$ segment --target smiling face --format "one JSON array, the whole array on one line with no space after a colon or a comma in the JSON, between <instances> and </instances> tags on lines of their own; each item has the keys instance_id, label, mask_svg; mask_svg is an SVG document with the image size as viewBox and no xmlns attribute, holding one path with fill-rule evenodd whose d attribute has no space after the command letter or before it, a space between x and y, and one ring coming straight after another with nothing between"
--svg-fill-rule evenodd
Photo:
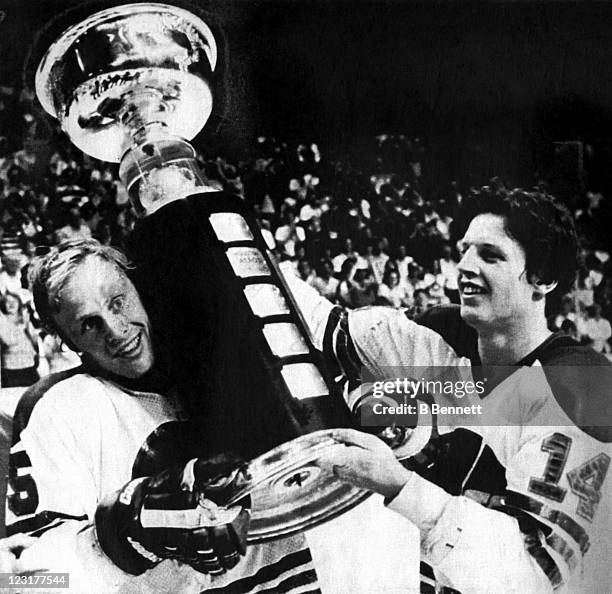
<instances>
[{"instance_id":1,"label":"smiling face","mask_svg":"<svg viewBox=\"0 0 612 594\"><path fill-rule=\"evenodd\" d=\"M102 368L112 373L128 378L138 378L152 368L154 358L148 317L133 285L126 275L115 265L96 256L88 256L74 272L61 290L61 309L54 317L55 322L62 330L64 335L77 349L86 353Z\"/></svg>"},{"instance_id":2,"label":"smiling face","mask_svg":"<svg viewBox=\"0 0 612 594\"><path fill-rule=\"evenodd\" d=\"M490 214L480 214L472 220L460 244L462 256L459 266L459 286L461 297L461 316L469 324L479 330L503 329L516 324L527 318L534 302L534 286L527 281L525 253L520 244L506 233L504 216Z\"/></svg>"}]
</instances>

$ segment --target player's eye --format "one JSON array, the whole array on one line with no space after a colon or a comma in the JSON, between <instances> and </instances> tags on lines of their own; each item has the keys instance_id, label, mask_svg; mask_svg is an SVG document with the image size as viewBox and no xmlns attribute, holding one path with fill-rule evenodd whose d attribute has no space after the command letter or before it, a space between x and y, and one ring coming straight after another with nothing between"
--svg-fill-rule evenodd
<instances>
[{"instance_id":1,"label":"player's eye","mask_svg":"<svg viewBox=\"0 0 612 594\"><path fill-rule=\"evenodd\" d=\"M485 262L489 263L493 263L503 259L502 255L496 250L489 248L485 247L480 250L480 256Z\"/></svg>"},{"instance_id":2,"label":"player's eye","mask_svg":"<svg viewBox=\"0 0 612 594\"><path fill-rule=\"evenodd\" d=\"M85 319L81 323L81 334L85 334L95 330L100 327L100 322L99 318L95 317L90 317Z\"/></svg>"},{"instance_id":3,"label":"player's eye","mask_svg":"<svg viewBox=\"0 0 612 594\"><path fill-rule=\"evenodd\" d=\"M123 295L118 295L112 300L111 305L111 310L116 313L116 312L120 312L124 307L125 303L125 296Z\"/></svg>"}]
</instances>

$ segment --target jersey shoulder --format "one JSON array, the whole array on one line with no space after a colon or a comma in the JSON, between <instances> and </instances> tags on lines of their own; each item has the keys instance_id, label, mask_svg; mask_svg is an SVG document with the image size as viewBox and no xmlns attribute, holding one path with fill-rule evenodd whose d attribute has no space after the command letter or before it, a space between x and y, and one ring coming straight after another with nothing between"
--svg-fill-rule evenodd
<instances>
[{"instance_id":1,"label":"jersey shoulder","mask_svg":"<svg viewBox=\"0 0 612 594\"><path fill-rule=\"evenodd\" d=\"M75 368L51 374L42 378L26 390L21 397L16 407L13 419L13 430L12 443L13 445L19 441L21 433L28 423L34 409L37 404L55 385L72 377L78 375L85 373L85 367L82 365Z\"/></svg>"},{"instance_id":2,"label":"jersey shoulder","mask_svg":"<svg viewBox=\"0 0 612 594\"><path fill-rule=\"evenodd\" d=\"M556 401L576 426L595 439L607 443L612 442L612 408L609 403L612 395L612 365L604 356L587 346L579 344L571 338L560 335L556 335L543 346L538 354L537 361L542 365L547 382Z\"/></svg>"},{"instance_id":3,"label":"jersey shoulder","mask_svg":"<svg viewBox=\"0 0 612 594\"><path fill-rule=\"evenodd\" d=\"M459 305L441 305L429 309L413 320L418 324L426 327L440 335L447 344L452 347L456 354L460 357L465 357L476 364L479 362L477 343L478 339L476 331L471 327L461 318Z\"/></svg>"}]
</instances>

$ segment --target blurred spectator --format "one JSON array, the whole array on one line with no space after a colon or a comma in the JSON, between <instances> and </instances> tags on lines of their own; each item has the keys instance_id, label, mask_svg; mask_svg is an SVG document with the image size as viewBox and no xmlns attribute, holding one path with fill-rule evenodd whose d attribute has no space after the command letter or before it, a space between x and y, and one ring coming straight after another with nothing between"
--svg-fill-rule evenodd
<instances>
[{"instance_id":1,"label":"blurred spectator","mask_svg":"<svg viewBox=\"0 0 612 594\"><path fill-rule=\"evenodd\" d=\"M449 298L446 294L444 287L437 280L429 287L428 291L430 299L430 306L447 304L451 302Z\"/></svg>"},{"instance_id":2,"label":"blurred spectator","mask_svg":"<svg viewBox=\"0 0 612 594\"><path fill-rule=\"evenodd\" d=\"M57 243L70 240L79 239L87 239L92 237L91 230L82 217L81 210L78 206L72 206L68 212L68 223L64 226L58 229L57 229L55 238Z\"/></svg>"},{"instance_id":3,"label":"blurred spectator","mask_svg":"<svg viewBox=\"0 0 612 594\"><path fill-rule=\"evenodd\" d=\"M425 312L431 306L429 293L428 293L427 289L415 289L413 297L413 306L410 312L410 317L416 317Z\"/></svg>"},{"instance_id":4,"label":"blurred spectator","mask_svg":"<svg viewBox=\"0 0 612 594\"><path fill-rule=\"evenodd\" d=\"M316 270L316 276L312 284L315 289L323 296L333 302L335 302L339 281L332 275L333 269L331 261L327 259L323 259L318 263Z\"/></svg>"},{"instance_id":5,"label":"blurred spectator","mask_svg":"<svg viewBox=\"0 0 612 594\"><path fill-rule=\"evenodd\" d=\"M585 267L581 267L578 271L574 292L574 296L576 305L576 312L585 312L587 308L593 305L594 295L594 284L589 275L589 271Z\"/></svg>"},{"instance_id":6,"label":"blurred spectator","mask_svg":"<svg viewBox=\"0 0 612 594\"><path fill-rule=\"evenodd\" d=\"M607 342L612 335L612 328L609 321L601 317L601 306L598 304L594 304L587 309L588 317L585 323L584 332L585 336L589 341L590 345L598 352L603 353L610 353L610 346Z\"/></svg>"},{"instance_id":7,"label":"blurred spectator","mask_svg":"<svg viewBox=\"0 0 612 594\"><path fill-rule=\"evenodd\" d=\"M398 272L393 269L388 269L384 276L383 281L378 288L378 296L377 303L381 305L388 305L397 308L411 306L411 301L404 285L401 284Z\"/></svg>"},{"instance_id":8,"label":"blurred spectator","mask_svg":"<svg viewBox=\"0 0 612 594\"><path fill-rule=\"evenodd\" d=\"M47 366L47 373L53 373L73 368L81 364L81 360L78 354L68 347L59 336L52 334L47 334L42 341L42 356L45 358Z\"/></svg>"},{"instance_id":9,"label":"blurred spectator","mask_svg":"<svg viewBox=\"0 0 612 594\"><path fill-rule=\"evenodd\" d=\"M20 294L22 289L21 274L21 269L23 262L23 256L13 253L2 258L3 270L0 274L0 293L4 294L8 291L16 294Z\"/></svg>"},{"instance_id":10,"label":"blurred spectator","mask_svg":"<svg viewBox=\"0 0 612 594\"><path fill-rule=\"evenodd\" d=\"M38 337L35 330L30 321L29 311L24 306L18 294L7 291L0 299L0 311L4 314L0 316L1 375L1 387L10 387L29 386L40 378L37 372L39 350L38 345Z\"/></svg>"},{"instance_id":11,"label":"blurred spectator","mask_svg":"<svg viewBox=\"0 0 612 594\"><path fill-rule=\"evenodd\" d=\"M352 258L344 261L340 275L337 296L337 301L342 305L349 308L355 308L362 307L373 304L376 298L376 284L371 275L369 269L367 262L363 258L359 257L356 262Z\"/></svg>"},{"instance_id":12,"label":"blurred spectator","mask_svg":"<svg viewBox=\"0 0 612 594\"><path fill-rule=\"evenodd\" d=\"M560 330L566 335L576 340L580 340L580 338L575 323L569 319L564 319L560 326Z\"/></svg>"},{"instance_id":13,"label":"blurred spectator","mask_svg":"<svg viewBox=\"0 0 612 594\"><path fill-rule=\"evenodd\" d=\"M362 258L358 258L353 279L353 285L350 292L351 307L356 308L373 305L376 299L377 289L377 284L366 261Z\"/></svg>"},{"instance_id":14,"label":"blurred spectator","mask_svg":"<svg viewBox=\"0 0 612 594\"><path fill-rule=\"evenodd\" d=\"M335 273L341 273L342 267L347 258L353 258L355 261L358 256L357 252L354 249L352 238L348 237L344 239L343 250L339 253L332 259L333 269Z\"/></svg>"},{"instance_id":15,"label":"blurred spectator","mask_svg":"<svg viewBox=\"0 0 612 594\"><path fill-rule=\"evenodd\" d=\"M367 255L367 260L373 275L374 279L377 284L382 284L385 271L385 267L390 257L385 252L385 246L388 242L383 238L377 242L372 247L372 253Z\"/></svg>"},{"instance_id":16,"label":"blurred spectator","mask_svg":"<svg viewBox=\"0 0 612 594\"><path fill-rule=\"evenodd\" d=\"M554 329L561 329L562 325L565 320L570 320L575 326L576 319L577 317L574 311L574 301L571 295L565 295L561 301L561 310L559 314L554 318Z\"/></svg>"},{"instance_id":17,"label":"blurred spectator","mask_svg":"<svg viewBox=\"0 0 612 594\"><path fill-rule=\"evenodd\" d=\"M276 230L274 236L279 252L291 258L295 257L295 250L296 244L304 242L306 238L305 230L300 226L298 226L293 210L287 207L282 215L283 223Z\"/></svg>"},{"instance_id":18,"label":"blurred spectator","mask_svg":"<svg viewBox=\"0 0 612 594\"><path fill-rule=\"evenodd\" d=\"M304 259L300 259L297 264L297 271L300 278L309 285L314 286L315 274L308 260Z\"/></svg>"},{"instance_id":19,"label":"blurred spectator","mask_svg":"<svg viewBox=\"0 0 612 594\"><path fill-rule=\"evenodd\" d=\"M405 286L408 282L409 270L409 266L415 261L411 256L407 254L407 250L405 245L401 244L398 249L398 256L395 262L398 272L401 284Z\"/></svg>"},{"instance_id":20,"label":"blurred spectator","mask_svg":"<svg viewBox=\"0 0 612 594\"><path fill-rule=\"evenodd\" d=\"M355 282L353 280L355 272L356 260L352 258L348 258L343 261L339 275L339 281L337 289L336 300L342 306L350 308L353 307L351 292Z\"/></svg>"}]
</instances>

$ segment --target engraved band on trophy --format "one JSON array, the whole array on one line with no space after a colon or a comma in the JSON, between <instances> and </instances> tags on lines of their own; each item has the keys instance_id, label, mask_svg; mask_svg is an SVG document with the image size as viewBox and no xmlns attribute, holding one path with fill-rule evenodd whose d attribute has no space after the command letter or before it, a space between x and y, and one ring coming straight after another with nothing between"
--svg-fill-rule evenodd
<instances>
[{"instance_id":1,"label":"engraved band on trophy","mask_svg":"<svg viewBox=\"0 0 612 594\"><path fill-rule=\"evenodd\" d=\"M60 121L64 130L80 150L103 161L120 162L120 176L139 215L148 216L180 198L196 195L208 218L202 224L214 239L218 254L216 264L228 277L227 289L240 293L240 306L247 309L260 336L261 354L293 426L295 439L283 443L251 460L250 469L252 480L245 492L250 492L254 509L248 541L257 542L289 535L330 519L361 502L369 494L339 482L317 463L318 454L323 448L340 447L330 437L330 428L353 424L349 409L332 394L331 380L325 377L321 355L314 348L307 329L253 218L234 202L206 198L211 189L200 174L190 140L203 128L212 111L213 99L210 82L218 62L217 44L209 26L195 14L175 6L147 2L114 7L97 13L69 28L51 45L41 61L36 76L36 93L45 110Z\"/></svg>"}]
</instances>

